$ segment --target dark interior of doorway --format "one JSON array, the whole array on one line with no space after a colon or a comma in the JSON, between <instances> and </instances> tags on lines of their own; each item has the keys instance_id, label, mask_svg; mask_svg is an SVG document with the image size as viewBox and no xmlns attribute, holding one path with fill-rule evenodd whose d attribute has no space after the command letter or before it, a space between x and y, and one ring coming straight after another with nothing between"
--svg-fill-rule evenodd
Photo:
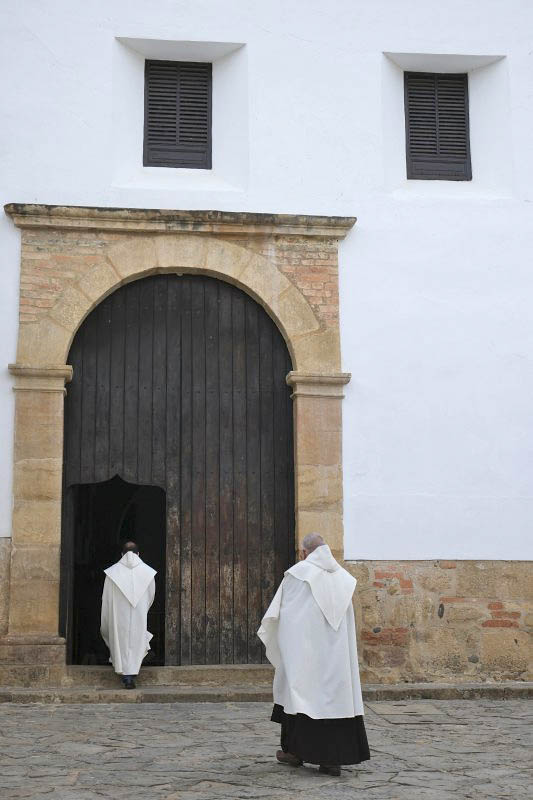
<instances>
[{"instance_id":1,"label":"dark interior of doorway","mask_svg":"<svg viewBox=\"0 0 533 800\"><path fill-rule=\"evenodd\" d=\"M163 489L153 486L126 483L118 477L102 483L76 485L68 488L73 529L72 580L72 615L70 629L69 663L101 665L109 663L109 652L100 635L100 620L102 591L105 576L103 570L120 559L121 542L131 538L138 543L141 558L157 571L155 600L148 615L148 629L153 635L151 650L142 663L157 666L165 664L165 587L166 495Z\"/></svg>"}]
</instances>

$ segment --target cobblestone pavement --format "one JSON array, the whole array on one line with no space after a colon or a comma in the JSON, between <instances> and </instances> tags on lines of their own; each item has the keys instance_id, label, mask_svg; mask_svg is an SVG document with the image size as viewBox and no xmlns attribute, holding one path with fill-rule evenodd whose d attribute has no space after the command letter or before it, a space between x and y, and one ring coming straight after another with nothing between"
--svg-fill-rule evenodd
<instances>
[{"instance_id":1,"label":"cobblestone pavement","mask_svg":"<svg viewBox=\"0 0 533 800\"><path fill-rule=\"evenodd\" d=\"M358 796L367 800L442 800L450 798L533 798L533 702L525 700L417 701L367 703L366 724L372 760L343 770L340 779L321 775L312 765L296 769L278 764L274 758L280 727L269 721L270 705L260 703L89 705L4 705L0 706L0 799L27 798L34 800L97 800L104 798L125 798L129 800L221 800L225 798L250 798L324 800L352 800Z\"/></svg>"}]
</instances>

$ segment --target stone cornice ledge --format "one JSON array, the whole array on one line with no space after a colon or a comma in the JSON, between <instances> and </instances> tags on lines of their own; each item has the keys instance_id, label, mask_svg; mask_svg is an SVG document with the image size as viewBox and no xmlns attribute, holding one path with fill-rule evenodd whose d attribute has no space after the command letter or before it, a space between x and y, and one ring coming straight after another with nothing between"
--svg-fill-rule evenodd
<instances>
[{"instance_id":1,"label":"stone cornice ledge","mask_svg":"<svg viewBox=\"0 0 533 800\"><path fill-rule=\"evenodd\" d=\"M287 384L294 387L292 397L304 396L311 397L323 397L340 398L344 397L343 391L342 387L350 381L351 377L351 373L311 373L292 371L287 374L286 380Z\"/></svg>"},{"instance_id":2,"label":"stone cornice ledge","mask_svg":"<svg viewBox=\"0 0 533 800\"><path fill-rule=\"evenodd\" d=\"M343 239L356 222L356 217L324 216L236 212L208 210L180 210L62 206L38 204L8 203L3 207L18 228L42 228L163 233L175 232L262 235L294 235Z\"/></svg>"},{"instance_id":3,"label":"stone cornice ledge","mask_svg":"<svg viewBox=\"0 0 533 800\"><path fill-rule=\"evenodd\" d=\"M15 377L15 391L25 391L64 392L65 383L71 382L73 372L72 366L66 365L50 365L36 366L16 363L8 365L9 372Z\"/></svg>"}]
</instances>

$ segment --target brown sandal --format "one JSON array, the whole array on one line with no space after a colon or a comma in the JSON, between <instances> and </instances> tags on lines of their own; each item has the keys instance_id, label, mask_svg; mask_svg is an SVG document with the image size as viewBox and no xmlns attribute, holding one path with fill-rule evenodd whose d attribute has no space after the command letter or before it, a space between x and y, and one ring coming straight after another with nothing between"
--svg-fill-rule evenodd
<instances>
[{"instance_id":1,"label":"brown sandal","mask_svg":"<svg viewBox=\"0 0 533 800\"><path fill-rule=\"evenodd\" d=\"M298 767L303 764L302 760L296 756L290 753L279 750L276 753L276 757L279 763L290 765L294 767Z\"/></svg>"}]
</instances>

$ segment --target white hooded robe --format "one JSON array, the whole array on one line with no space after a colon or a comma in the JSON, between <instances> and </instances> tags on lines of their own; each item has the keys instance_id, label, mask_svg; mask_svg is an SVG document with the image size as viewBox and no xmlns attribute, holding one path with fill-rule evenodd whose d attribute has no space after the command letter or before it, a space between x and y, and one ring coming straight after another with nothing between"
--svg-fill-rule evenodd
<instances>
[{"instance_id":1,"label":"white hooded robe","mask_svg":"<svg viewBox=\"0 0 533 800\"><path fill-rule=\"evenodd\" d=\"M127 552L119 561L104 571L106 575L102 598L101 621L101 634L110 651L110 660L116 673L127 675L137 675L143 660L150 649L149 645L152 635L147 629L147 615L155 596L155 577L156 571L143 562L134 552Z\"/></svg>"},{"instance_id":2,"label":"white hooded robe","mask_svg":"<svg viewBox=\"0 0 533 800\"><path fill-rule=\"evenodd\" d=\"M288 570L262 621L258 634L265 645L267 657L275 668L273 691L275 704L282 705L286 714L302 713L314 719L347 718L364 714L359 672L354 615L351 599L357 582L333 557L328 545L322 545L314 550L308 557Z\"/></svg>"}]
</instances>

